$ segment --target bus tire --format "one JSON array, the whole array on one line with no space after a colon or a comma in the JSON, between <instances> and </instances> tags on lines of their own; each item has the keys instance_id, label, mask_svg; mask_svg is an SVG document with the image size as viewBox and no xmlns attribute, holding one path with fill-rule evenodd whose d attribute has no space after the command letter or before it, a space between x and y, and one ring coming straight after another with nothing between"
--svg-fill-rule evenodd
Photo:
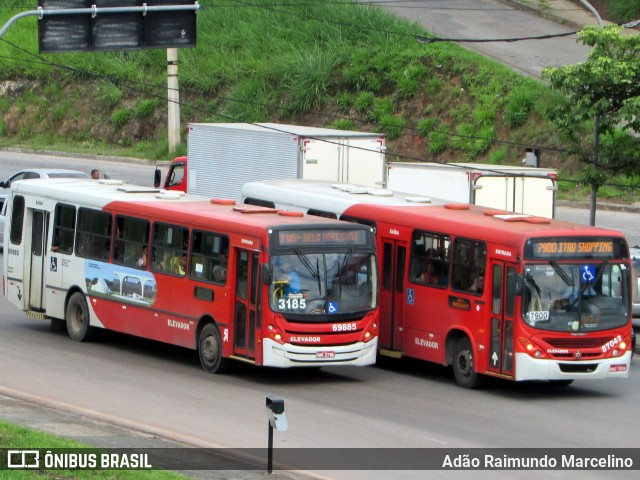
<instances>
[{"instance_id":1,"label":"bus tire","mask_svg":"<svg viewBox=\"0 0 640 480\"><path fill-rule=\"evenodd\" d=\"M90 326L90 319L89 310L84 295L76 291L70 298L66 308L65 317L69 337L73 340L81 342L90 341L95 338L97 331L95 327Z\"/></svg>"},{"instance_id":2,"label":"bus tire","mask_svg":"<svg viewBox=\"0 0 640 480\"><path fill-rule=\"evenodd\" d=\"M480 386L482 382L482 377L476 372L473 357L473 352L470 340L466 337L462 337L456 341L454 349L453 362L453 370L456 383L461 387L470 389L475 388Z\"/></svg>"},{"instance_id":3,"label":"bus tire","mask_svg":"<svg viewBox=\"0 0 640 480\"><path fill-rule=\"evenodd\" d=\"M198 341L198 351L201 364L204 370L210 373L222 373L228 369L229 360L222 357L222 343L219 330L214 323L209 323L205 325L200 333Z\"/></svg>"}]
</instances>

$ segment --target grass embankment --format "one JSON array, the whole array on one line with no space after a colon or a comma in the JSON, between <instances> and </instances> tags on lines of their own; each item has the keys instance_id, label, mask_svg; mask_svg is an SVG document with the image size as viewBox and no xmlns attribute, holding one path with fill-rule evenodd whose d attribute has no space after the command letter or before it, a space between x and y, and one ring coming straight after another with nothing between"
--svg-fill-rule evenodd
<instances>
[{"instance_id":1,"label":"grass embankment","mask_svg":"<svg viewBox=\"0 0 640 480\"><path fill-rule=\"evenodd\" d=\"M33 479L80 480L86 479L91 480L111 479L136 480L184 480L190 478L173 472L161 471L107 470L15 470L0 470L0 480L29 480ZM68 439L58 437L6 422L0 420L0 443L3 449L73 449L92 448Z\"/></svg>"},{"instance_id":2,"label":"grass embankment","mask_svg":"<svg viewBox=\"0 0 640 480\"><path fill-rule=\"evenodd\" d=\"M568 155L547 116L557 97L540 82L523 76L450 42L423 42L430 33L375 6L326 2L256 0L252 3L228 2L221 6L205 1L197 19L197 46L179 51L180 98L182 126L190 122L259 122L270 121L386 133L389 161L473 161L494 164L520 165L527 146L542 148L542 166L559 168L561 178L571 178L580 168ZM0 146L17 145L48 149L163 159L185 153L185 143L176 151L169 153L166 130L166 52L162 50L52 54L38 55L37 19L31 16L16 23L0 41L0 62L4 79L12 80L8 93L0 96ZM0 13L4 20L25 9L22 0L4 0ZM603 191L601 196L619 196L622 190ZM561 184L562 190L573 190L573 184Z\"/></svg>"}]
</instances>

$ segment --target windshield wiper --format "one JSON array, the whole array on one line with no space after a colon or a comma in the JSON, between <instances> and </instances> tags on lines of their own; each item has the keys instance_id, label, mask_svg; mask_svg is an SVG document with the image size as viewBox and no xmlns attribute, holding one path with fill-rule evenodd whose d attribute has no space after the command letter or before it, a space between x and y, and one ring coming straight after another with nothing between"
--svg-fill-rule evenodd
<instances>
[{"instance_id":1,"label":"windshield wiper","mask_svg":"<svg viewBox=\"0 0 640 480\"><path fill-rule=\"evenodd\" d=\"M309 260L297 247L294 251L298 257L301 262L305 267L312 277L317 279L318 287L318 295L322 292L320 275L319 268L319 258L316 259L316 265L315 269Z\"/></svg>"},{"instance_id":2,"label":"windshield wiper","mask_svg":"<svg viewBox=\"0 0 640 480\"><path fill-rule=\"evenodd\" d=\"M549 261L549 263L553 268L556 272L568 286L574 286L574 282L573 281L562 268L558 265L556 261Z\"/></svg>"}]
</instances>

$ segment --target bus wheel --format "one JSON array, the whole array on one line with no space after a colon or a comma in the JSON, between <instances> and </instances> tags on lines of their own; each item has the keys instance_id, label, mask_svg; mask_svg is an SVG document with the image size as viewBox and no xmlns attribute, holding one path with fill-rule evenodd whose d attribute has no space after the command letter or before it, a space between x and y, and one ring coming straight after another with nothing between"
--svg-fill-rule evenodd
<instances>
[{"instance_id":1,"label":"bus wheel","mask_svg":"<svg viewBox=\"0 0 640 480\"><path fill-rule=\"evenodd\" d=\"M222 357L222 343L219 331L215 324L211 323L205 325L200 334L198 342L198 350L201 364L205 371L212 373L223 373L228 367L228 359Z\"/></svg>"},{"instance_id":2,"label":"bus wheel","mask_svg":"<svg viewBox=\"0 0 640 480\"><path fill-rule=\"evenodd\" d=\"M92 340L95 337L96 331L95 327L91 327L89 323L89 311L84 297L81 293L77 292L70 297L66 310L65 316L68 333L71 339L81 342Z\"/></svg>"},{"instance_id":3,"label":"bus wheel","mask_svg":"<svg viewBox=\"0 0 640 480\"><path fill-rule=\"evenodd\" d=\"M457 340L455 347L453 359L453 369L456 382L459 386L470 389L480 386L481 382L481 377L475 370L473 359L473 353L470 341L466 336Z\"/></svg>"}]
</instances>

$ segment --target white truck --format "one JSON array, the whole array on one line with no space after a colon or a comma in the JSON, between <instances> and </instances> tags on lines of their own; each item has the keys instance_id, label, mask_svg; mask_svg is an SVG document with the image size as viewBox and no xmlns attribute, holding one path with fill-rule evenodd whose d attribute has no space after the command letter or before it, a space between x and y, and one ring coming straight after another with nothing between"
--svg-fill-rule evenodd
<instances>
[{"instance_id":1,"label":"white truck","mask_svg":"<svg viewBox=\"0 0 640 480\"><path fill-rule=\"evenodd\" d=\"M242 123L193 123L188 125L187 157L178 157L172 161L164 185L166 189L223 198L241 200L241 190L244 183L251 181L271 179L300 178L353 183L374 187L383 185L385 173L385 139L383 134L350 131L271 123L250 124ZM160 186L160 171L156 170L155 185Z\"/></svg>"},{"instance_id":2,"label":"white truck","mask_svg":"<svg viewBox=\"0 0 640 480\"><path fill-rule=\"evenodd\" d=\"M557 171L552 169L485 164L457 163L441 164L437 163L389 162L387 166L387 189L456 202L469 203L513 212L553 218L555 211L555 193L557 189Z\"/></svg>"}]
</instances>

